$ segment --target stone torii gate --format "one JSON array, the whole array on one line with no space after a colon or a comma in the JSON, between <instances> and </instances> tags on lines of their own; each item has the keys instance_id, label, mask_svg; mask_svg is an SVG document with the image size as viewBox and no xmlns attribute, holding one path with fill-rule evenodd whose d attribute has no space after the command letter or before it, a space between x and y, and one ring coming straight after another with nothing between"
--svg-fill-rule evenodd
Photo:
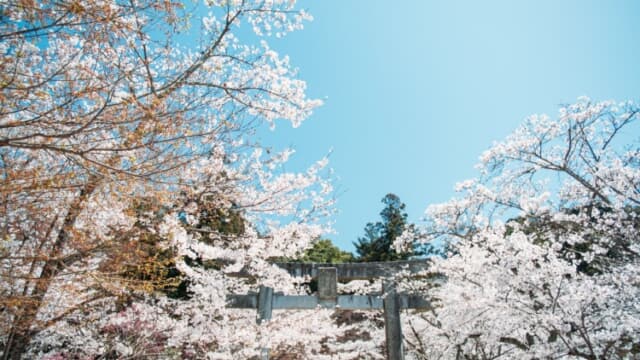
<instances>
[{"instance_id":1,"label":"stone torii gate","mask_svg":"<svg viewBox=\"0 0 640 360\"><path fill-rule=\"evenodd\" d=\"M317 294L304 296L274 294L273 288L261 286L258 294L230 295L227 300L228 307L234 308L257 309L258 314L257 321L261 323L271 319L272 309L287 309L294 310L324 308L334 308L338 310L383 310L384 315L387 359L392 360L404 360L400 313L400 309L431 309L430 303L422 296L397 293L395 283L388 281L383 282L383 294L349 295L338 295L337 290L337 281L365 280L392 276L399 271L403 270L415 273L428 269L428 262L424 260L411 260L406 261L371 263L315 264L287 263L275 264L285 270L291 275L297 277L308 276L317 280L318 286Z\"/></svg>"}]
</instances>

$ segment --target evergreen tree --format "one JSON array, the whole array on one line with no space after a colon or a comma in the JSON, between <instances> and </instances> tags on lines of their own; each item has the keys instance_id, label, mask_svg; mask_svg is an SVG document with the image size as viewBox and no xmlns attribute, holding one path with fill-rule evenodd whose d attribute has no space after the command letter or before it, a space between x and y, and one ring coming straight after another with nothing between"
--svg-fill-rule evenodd
<instances>
[{"instance_id":1,"label":"evergreen tree","mask_svg":"<svg viewBox=\"0 0 640 360\"><path fill-rule=\"evenodd\" d=\"M354 260L354 256L349 252L341 250L328 239L321 239L314 243L313 247L306 250L300 261L304 263L340 263L351 262Z\"/></svg>"},{"instance_id":2,"label":"evergreen tree","mask_svg":"<svg viewBox=\"0 0 640 360\"><path fill-rule=\"evenodd\" d=\"M393 242L399 236L408 228L413 226L413 224L407 224L407 215L405 211L405 206L396 194L389 193L381 200L385 207L380 213L382 220L375 223L368 223L365 228L365 233L364 237L358 239L354 244L358 256L356 260L364 262L385 261L403 260L418 254L413 251L398 253L393 248Z\"/></svg>"},{"instance_id":3,"label":"evergreen tree","mask_svg":"<svg viewBox=\"0 0 640 360\"><path fill-rule=\"evenodd\" d=\"M273 263L306 263L329 264L334 264L354 262L356 257L350 252L344 251L333 244L331 240L327 239L318 239L313 242L313 246L307 249L303 252L294 257L276 257L269 259Z\"/></svg>"}]
</instances>

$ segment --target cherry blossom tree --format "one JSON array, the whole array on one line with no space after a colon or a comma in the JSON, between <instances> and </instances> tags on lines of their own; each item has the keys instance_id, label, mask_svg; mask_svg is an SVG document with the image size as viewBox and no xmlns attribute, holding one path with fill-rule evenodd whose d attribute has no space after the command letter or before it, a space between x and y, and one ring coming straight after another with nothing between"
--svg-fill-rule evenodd
<instances>
[{"instance_id":1,"label":"cherry blossom tree","mask_svg":"<svg viewBox=\"0 0 640 360\"><path fill-rule=\"evenodd\" d=\"M97 329L115 339L108 314L124 303L130 313L149 308L144 300L133 308L130 301L118 302L130 289L151 291L169 285L149 278L151 269L140 278L122 276L142 256L150 266L172 266L191 281L191 292L203 302L192 302L192 311L178 310L192 315L204 301L221 310L227 288L225 272L244 265L264 280L273 268L261 259L293 253L324 231L319 220L330 206L330 183L323 178L324 159L302 174L283 172L281 165L293 152L267 154L247 136L256 125L285 119L297 127L320 102L306 98L304 81L298 79L288 60L269 48L267 38L299 29L310 16L295 7L295 1L211 1L201 2L113 1L3 1L0 24L0 162L1 234L0 261L3 358L18 358L29 350L38 351L67 346ZM241 233L225 234L215 229L194 226L205 209L241 213L247 225ZM229 269L205 273L184 263L186 256L196 259L233 258ZM167 334L144 334L144 315L139 324L129 329L155 345L148 348L156 351ZM162 260L157 253L143 251L142 243L153 240L175 255ZM241 42L238 29L243 25L251 27L262 40ZM95 336L95 352L105 354L109 351ZM147 199L153 206L142 212L141 199ZM120 347L114 351L124 356L133 350ZM161 313L162 305L150 307L150 313ZM194 320L184 315L184 329ZM215 311L205 320L217 323ZM214 336L209 345L223 338Z\"/></svg>"},{"instance_id":2,"label":"cherry blossom tree","mask_svg":"<svg viewBox=\"0 0 640 360\"><path fill-rule=\"evenodd\" d=\"M481 177L457 184L459 196L446 203L430 206L427 211L427 221L422 231L422 241L444 241L452 250L447 259L434 259L433 271L443 273L448 281L428 291L436 306L433 312L411 317L413 355L417 358L493 359L498 358L553 358L616 359L633 358L640 354L640 307L637 300L640 295L640 245L638 241L640 193L640 148L638 134L638 107L635 103L595 102L583 97L577 103L562 107L556 120L544 115L531 116L508 139L497 143L482 155L478 167Z\"/></svg>"}]
</instances>

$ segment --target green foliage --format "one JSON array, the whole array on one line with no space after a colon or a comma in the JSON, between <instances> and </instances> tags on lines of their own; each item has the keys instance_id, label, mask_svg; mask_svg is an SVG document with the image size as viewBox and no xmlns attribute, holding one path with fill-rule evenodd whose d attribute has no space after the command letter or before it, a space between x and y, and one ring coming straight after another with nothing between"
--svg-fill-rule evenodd
<instances>
[{"instance_id":1,"label":"green foliage","mask_svg":"<svg viewBox=\"0 0 640 360\"><path fill-rule=\"evenodd\" d=\"M230 237L242 235L245 231L245 220L241 212L233 206L229 208L222 207L216 196L206 196L198 199L198 222L187 229L198 238L203 243L211 244L213 240L221 237ZM182 258L189 267L199 267L208 270L212 269L219 270L227 264L224 261L215 259L205 260L199 257L195 258L187 257ZM167 293L167 296L178 299L187 299L191 298L191 293L188 289L190 285L189 280L183 280L178 287ZM185 223L185 212L179 214L179 219Z\"/></svg>"},{"instance_id":2,"label":"green foliage","mask_svg":"<svg viewBox=\"0 0 640 360\"><path fill-rule=\"evenodd\" d=\"M171 298L180 299L188 299L192 296L189 290L190 283L176 267L178 256L174 249L160 246L165 241L154 228L160 222L170 209L161 206L153 199L144 198L135 201L128 213L138 219L132 228L116 237L118 240L109 261L105 262L102 266L102 272L115 273L121 282L129 289L147 292L161 292ZM222 208L213 196L199 199L198 208L198 222L189 227L189 231L203 242L210 243L212 238L217 238L221 235L226 236L234 236L241 235L245 230L245 222L242 213L232 208L228 209ZM205 260L198 258L185 257L181 259L189 266L207 269L219 269L226 265L216 260ZM186 212L179 212L178 217L185 223Z\"/></svg>"},{"instance_id":3,"label":"green foliage","mask_svg":"<svg viewBox=\"0 0 640 360\"><path fill-rule=\"evenodd\" d=\"M389 261L404 260L421 254L413 250L407 252L397 253L392 246L395 239L399 236L407 229L415 225L407 223L407 215L405 211L405 204L401 202L398 196L390 193L381 200L385 207L380 213L382 220L375 223L368 223L365 228L365 233L364 237L358 239L354 244L358 256L357 260L363 262Z\"/></svg>"},{"instance_id":4,"label":"green foliage","mask_svg":"<svg viewBox=\"0 0 640 360\"><path fill-rule=\"evenodd\" d=\"M304 251L302 254L293 258L285 257L275 257L268 260L274 263L313 263L332 264L354 262L355 258L352 253L340 249L336 246L328 239L319 239L313 242L313 246Z\"/></svg>"},{"instance_id":5,"label":"green foliage","mask_svg":"<svg viewBox=\"0 0 640 360\"><path fill-rule=\"evenodd\" d=\"M173 248L160 246L163 240L153 228L161 220L166 209L158 205L154 198L142 198L136 200L128 210L129 214L137 218L136 224L126 231L116 234L115 240L109 250L109 258L101 264L100 270L104 273L114 275L121 284L129 290L140 291L149 293L159 291L170 296L184 286L182 275L176 268L176 260L177 254Z\"/></svg>"},{"instance_id":6,"label":"green foliage","mask_svg":"<svg viewBox=\"0 0 640 360\"><path fill-rule=\"evenodd\" d=\"M572 263L576 264L576 270L589 276L602 274L608 271L607 267L614 263L625 262L629 257L638 256L632 249L632 240L622 232L624 228L632 228L640 232L640 207L625 207L623 214L628 214L609 223L601 221L601 218L610 214L613 210L605 205L597 203L563 210L568 215L586 217L587 221L580 222L569 220L558 221L547 215L543 215L536 217L518 217L508 221L506 235L512 234L515 223L526 235L535 235L534 242L540 244L549 244L559 242L561 246L560 253L563 258ZM597 246L605 250L601 255L590 260L588 256ZM572 234L577 236L580 240L571 243L560 240L569 238ZM608 245L604 246L598 243L604 238L609 240Z\"/></svg>"},{"instance_id":7,"label":"green foliage","mask_svg":"<svg viewBox=\"0 0 640 360\"><path fill-rule=\"evenodd\" d=\"M341 250L337 247L328 239L322 239L315 242L313 246L305 251L304 255L300 259L301 262L306 263L342 263L355 261L352 253Z\"/></svg>"},{"instance_id":8,"label":"green foliage","mask_svg":"<svg viewBox=\"0 0 640 360\"><path fill-rule=\"evenodd\" d=\"M203 234L201 241L206 243L210 243L210 236L206 236L207 232L213 232L222 235L230 236L241 235L245 232L245 220L241 212L234 206L227 208L221 206L214 196L207 196L198 200L198 208L199 210L198 223L193 226L192 230ZM213 238L218 238L214 234Z\"/></svg>"}]
</instances>

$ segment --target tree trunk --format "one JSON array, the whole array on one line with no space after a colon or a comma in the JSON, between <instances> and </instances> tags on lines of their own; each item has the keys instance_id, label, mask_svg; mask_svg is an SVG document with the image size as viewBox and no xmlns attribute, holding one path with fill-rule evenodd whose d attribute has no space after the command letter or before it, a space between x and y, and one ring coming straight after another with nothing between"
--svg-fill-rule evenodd
<instances>
[{"instance_id":1,"label":"tree trunk","mask_svg":"<svg viewBox=\"0 0 640 360\"><path fill-rule=\"evenodd\" d=\"M53 280L60 272L63 268L61 260L61 255L67 243L72 229L85 201L86 201L97 187L97 179L92 177L80 192L80 193L69 206L69 210L65 218L63 225L56 238L49 255L49 259L44 264L40 275L36 281L28 302L24 302L17 310L9 334L2 357L3 360L16 360L21 359L33 337L42 329L33 328L34 322L41 307L45 296Z\"/></svg>"}]
</instances>

